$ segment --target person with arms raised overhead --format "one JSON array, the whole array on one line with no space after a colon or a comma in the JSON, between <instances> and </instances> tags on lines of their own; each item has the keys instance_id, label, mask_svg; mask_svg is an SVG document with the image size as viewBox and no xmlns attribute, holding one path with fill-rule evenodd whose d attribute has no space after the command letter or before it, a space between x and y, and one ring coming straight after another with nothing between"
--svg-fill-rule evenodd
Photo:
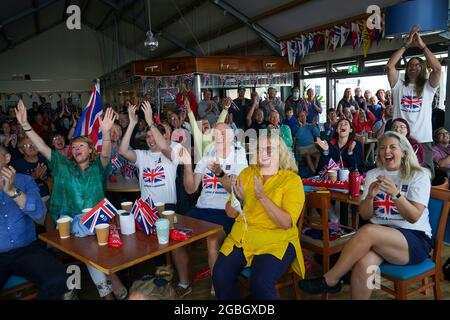
<instances>
[{"instance_id":1,"label":"person with arms raised overhead","mask_svg":"<svg viewBox=\"0 0 450 320\"><path fill-rule=\"evenodd\" d=\"M393 118L402 118L409 122L411 130L411 135L415 137L423 146L425 153L425 167L431 171L433 178L434 170L432 152L432 143L433 139L432 124L432 104L435 93L439 85L441 74L441 65L440 63L423 41L419 33L419 26L415 25L412 29L405 44L392 55L386 67L387 71L388 80L392 89L392 100L394 108L394 113ZM426 59L426 63L420 57L414 57L409 60L406 65L406 73L404 79L401 79L399 71L395 67L407 49L413 44L423 51ZM432 70L428 78L427 73L427 62Z\"/></svg>"},{"instance_id":2,"label":"person with arms raised overhead","mask_svg":"<svg viewBox=\"0 0 450 320\"><path fill-rule=\"evenodd\" d=\"M16 117L31 142L47 160L54 179L53 191L50 201L50 214L54 222L61 216L66 215L72 217L81 214L83 209L93 207L105 198L104 185L111 169L111 146L110 131L116 117L111 107L107 109L103 118L99 119L102 135L102 152L98 155L90 137L78 136L72 140L72 155L70 159L49 147L30 125L27 118L27 110L20 99L16 111ZM116 297L126 297L126 290L117 275L113 274L108 276L95 268L87 266L90 274L102 298L113 299L113 290Z\"/></svg>"}]
</instances>

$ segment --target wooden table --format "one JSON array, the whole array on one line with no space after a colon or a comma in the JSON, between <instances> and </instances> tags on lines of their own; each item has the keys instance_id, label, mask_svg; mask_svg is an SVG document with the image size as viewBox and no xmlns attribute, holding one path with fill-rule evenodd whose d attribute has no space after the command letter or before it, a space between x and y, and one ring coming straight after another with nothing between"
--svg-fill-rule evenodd
<instances>
[{"instance_id":1,"label":"wooden table","mask_svg":"<svg viewBox=\"0 0 450 320\"><path fill-rule=\"evenodd\" d=\"M183 241L171 241L167 244L163 245L158 244L156 233L150 236L146 236L142 231L136 231L136 233L127 236L120 234L123 246L119 248L111 248L107 245L103 246L98 246L96 236L89 236L81 238L72 235L67 239L60 239L59 234L57 230L40 234L38 238L43 241L73 257L107 274L111 274L130 267L198 240L205 238L210 235L220 232L224 228L219 225L177 214L177 220L176 227L188 228L193 230L191 239Z\"/></svg>"},{"instance_id":2,"label":"wooden table","mask_svg":"<svg viewBox=\"0 0 450 320\"><path fill-rule=\"evenodd\" d=\"M125 178L121 175L114 176L114 178L118 181L114 182L110 182L108 179L107 189L105 190L108 192L140 192L139 182L137 178L133 177L128 179Z\"/></svg>"}]
</instances>

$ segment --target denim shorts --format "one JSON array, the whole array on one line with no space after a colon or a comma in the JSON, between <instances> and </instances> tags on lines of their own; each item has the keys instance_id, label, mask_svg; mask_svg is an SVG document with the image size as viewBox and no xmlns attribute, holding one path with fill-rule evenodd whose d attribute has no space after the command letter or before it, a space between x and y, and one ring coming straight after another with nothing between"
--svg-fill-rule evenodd
<instances>
[{"instance_id":1,"label":"denim shorts","mask_svg":"<svg viewBox=\"0 0 450 320\"><path fill-rule=\"evenodd\" d=\"M401 232L407 241L408 245L409 256L409 260L408 265L418 264L430 257L430 252L432 248L432 242L431 238L426 235L424 231L415 230L400 228L395 228Z\"/></svg>"}]
</instances>

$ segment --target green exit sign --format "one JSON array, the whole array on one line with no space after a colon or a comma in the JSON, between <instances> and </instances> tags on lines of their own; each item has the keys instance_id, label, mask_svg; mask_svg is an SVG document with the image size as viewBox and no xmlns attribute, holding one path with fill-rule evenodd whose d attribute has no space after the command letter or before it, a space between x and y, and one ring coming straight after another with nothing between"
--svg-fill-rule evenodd
<instances>
[{"instance_id":1,"label":"green exit sign","mask_svg":"<svg viewBox=\"0 0 450 320\"><path fill-rule=\"evenodd\" d=\"M352 65L354 66L349 66L348 71L349 74L358 73L359 71L358 66L356 65Z\"/></svg>"}]
</instances>

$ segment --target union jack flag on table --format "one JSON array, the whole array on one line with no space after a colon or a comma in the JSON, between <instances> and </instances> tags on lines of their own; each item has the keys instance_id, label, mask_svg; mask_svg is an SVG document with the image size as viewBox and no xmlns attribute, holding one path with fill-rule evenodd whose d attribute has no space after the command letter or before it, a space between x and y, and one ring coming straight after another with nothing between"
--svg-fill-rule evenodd
<instances>
[{"instance_id":1,"label":"union jack flag on table","mask_svg":"<svg viewBox=\"0 0 450 320\"><path fill-rule=\"evenodd\" d=\"M135 201L135 202L130 212L138 223L147 236L153 233L153 228L155 223L159 218L155 207L153 201L149 198L144 201L141 197Z\"/></svg>"},{"instance_id":2,"label":"union jack flag on table","mask_svg":"<svg viewBox=\"0 0 450 320\"><path fill-rule=\"evenodd\" d=\"M91 232L94 232L95 226L102 223L107 223L117 214L117 210L106 198L99 202L99 203L80 219L81 223L87 227Z\"/></svg>"},{"instance_id":3,"label":"union jack flag on table","mask_svg":"<svg viewBox=\"0 0 450 320\"><path fill-rule=\"evenodd\" d=\"M103 112L103 107L100 94L99 85L97 84L93 87L90 98L78 122L74 132L73 137L75 138L79 136L88 136L92 141L98 152L101 152L102 144L102 134L100 130L100 124L99 119Z\"/></svg>"},{"instance_id":4,"label":"union jack flag on table","mask_svg":"<svg viewBox=\"0 0 450 320\"><path fill-rule=\"evenodd\" d=\"M328 165L325 165L322 171L319 172L319 174L321 178L325 178L330 170L339 170L340 168L339 164L335 163L333 159L330 159Z\"/></svg>"},{"instance_id":5,"label":"union jack flag on table","mask_svg":"<svg viewBox=\"0 0 450 320\"><path fill-rule=\"evenodd\" d=\"M137 170L136 166L128 161L125 160L123 164L121 165L121 169L120 169L123 176L126 177L130 178L134 176L135 171Z\"/></svg>"},{"instance_id":6,"label":"union jack flag on table","mask_svg":"<svg viewBox=\"0 0 450 320\"><path fill-rule=\"evenodd\" d=\"M395 203L392 200L391 196L384 193L380 193L375 196L373 203L373 206L375 210L375 213L378 217L388 219L396 219L401 218Z\"/></svg>"},{"instance_id":7,"label":"union jack flag on table","mask_svg":"<svg viewBox=\"0 0 450 320\"><path fill-rule=\"evenodd\" d=\"M210 189L214 189L214 190L218 189L222 189L223 187L221 183L214 173L208 172L203 177L203 188Z\"/></svg>"},{"instance_id":8,"label":"union jack flag on table","mask_svg":"<svg viewBox=\"0 0 450 320\"><path fill-rule=\"evenodd\" d=\"M422 97L412 96L402 96L401 102L402 108L403 111L410 112L418 112L421 110L422 106Z\"/></svg>"},{"instance_id":9,"label":"union jack flag on table","mask_svg":"<svg viewBox=\"0 0 450 320\"><path fill-rule=\"evenodd\" d=\"M116 169L120 169L122 165L119 159L117 153L112 159L111 161L113 165Z\"/></svg>"},{"instance_id":10,"label":"union jack flag on table","mask_svg":"<svg viewBox=\"0 0 450 320\"><path fill-rule=\"evenodd\" d=\"M159 182L164 181L165 177L165 175L164 166L160 165L159 165L155 167L157 168L144 168L143 171L143 176L144 182L148 182L153 184Z\"/></svg>"}]
</instances>

